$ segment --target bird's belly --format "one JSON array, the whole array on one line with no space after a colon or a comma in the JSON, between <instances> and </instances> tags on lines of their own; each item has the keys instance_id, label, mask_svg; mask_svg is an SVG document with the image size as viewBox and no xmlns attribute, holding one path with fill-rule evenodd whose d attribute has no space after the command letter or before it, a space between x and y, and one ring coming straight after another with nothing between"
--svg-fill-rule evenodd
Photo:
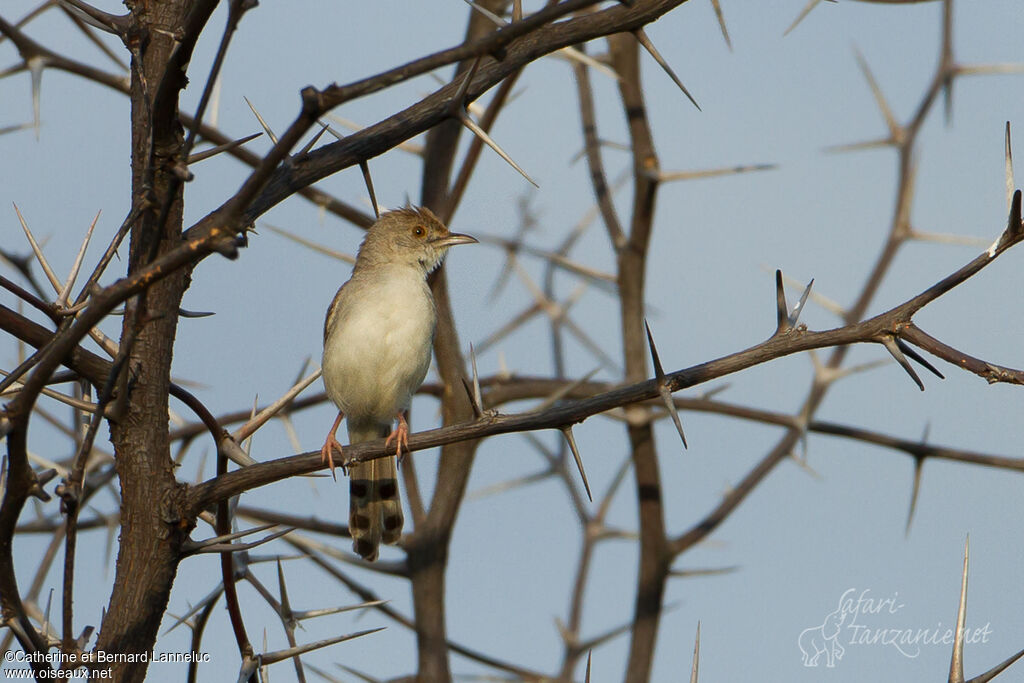
<instances>
[{"instance_id":1,"label":"bird's belly","mask_svg":"<svg viewBox=\"0 0 1024 683\"><path fill-rule=\"evenodd\" d=\"M412 393L421 385L429 367L434 326L434 313L431 301L425 297L412 295L407 290L399 305L388 305L388 298L384 297L346 317L326 339L323 361L323 374L325 387L330 398L350 417L374 418L387 423L399 412L408 407Z\"/></svg>"}]
</instances>

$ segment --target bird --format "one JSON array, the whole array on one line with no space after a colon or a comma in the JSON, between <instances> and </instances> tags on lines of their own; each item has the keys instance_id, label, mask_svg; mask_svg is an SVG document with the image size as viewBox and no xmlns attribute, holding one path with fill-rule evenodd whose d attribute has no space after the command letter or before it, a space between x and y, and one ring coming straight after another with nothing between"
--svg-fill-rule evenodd
<instances>
[{"instance_id":1,"label":"bird","mask_svg":"<svg viewBox=\"0 0 1024 683\"><path fill-rule=\"evenodd\" d=\"M350 444L386 437L385 448L395 444L395 455L349 465L350 497L349 527L355 552L368 562L377 559L380 543L393 544L399 541L404 521L398 486L396 457L408 450L409 427L405 415L412 397L424 380L430 364L436 320L435 303L426 277L441 264L450 246L478 242L473 236L451 232L429 208L411 206L383 213L367 230L349 280L341 286L329 307L325 318L322 375L327 395L339 410L321 450L322 463L334 472L334 451L343 454L335 433L345 416Z\"/></svg>"}]
</instances>

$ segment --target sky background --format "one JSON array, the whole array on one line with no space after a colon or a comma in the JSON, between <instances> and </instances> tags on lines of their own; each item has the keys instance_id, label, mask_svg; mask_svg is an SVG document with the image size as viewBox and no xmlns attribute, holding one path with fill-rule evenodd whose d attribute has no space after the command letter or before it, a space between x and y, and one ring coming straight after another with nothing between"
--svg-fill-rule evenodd
<instances>
[{"instance_id":1,"label":"sky background","mask_svg":"<svg viewBox=\"0 0 1024 683\"><path fill-rule=\"evenodd\" d=\"M853 52L863 53L899 121L908 122L928 86L938 58L941 6L933 2L904 7L855 2L823 3L785 38L804 1L749 3L722 0L734 50L725 46L709 1L692 0L648 27L649 35L703 108L697 112L653 61L643 57L643 82L661 165L667 171L775 162L775 171L662 186L648 265L648 315L666 370L680 369L746 348L770 336L775 324L773 270L777 268L844 306L853 302L883 245L895 200L896 154L890 149L834 154L824 148L888 134ZM784 679L792 681L946 680L951 647L931 644L904 653L883 644L851 644L851 628L840 637L846 654L831 671L801 664L800 632L821 625L844 594L892 600L893 610L857 617L867 630L935 630L940 638L955 623L964 539L972 539L968 626L988 629L986 641L967 645L966 674L977 675L1024 646L1020 475L934 460L925 465L914 524L904 533L914 465L904 454L831 437L810 435L807 470L785 461L706 542L677 560L676 569L739 568L725 575L673 580L667 591L652 680L679 681L689 670L697 621L701 623L701 681ZM174 377L201 382L197 394L216 415L273 400L291 385L308 359L319 364L323 313L350 266L293 244L267 228L270 224L353 255L363 232L294 197L266 213L236 262L210 256L197 268L183 306L217 315L180 321ZM455 533L447 581L449 636L458 643L540 671L557 672L562 650L555 619L565 620L581 535L560 481L551 480L463 504ZM246 15L225 65L216 124L237 138L260 129L242 96L280 133L296 115L302 86L349 82L460 42L469 8L461 1L266 2ZM87 267L93 264L128 210L130 182L127 98L75 77L48 71L43 74L39 139L29 130L0 136L0 240L6 250L29 253L11 203L17 203L58 274L67 273L89 221L102 209ZM967 263L1006 226L1003 138L1006 120L1024 137L1024 74L958 79L949 126L934 106L920 135L912 224L919 230L974 237L974 246L913 242L904 247L869 309L873 315L900 303ZM540 249L556 247L594 203L585 164L572 161L583 145L571 67L558 58L530 65L492 135L541 186L536 190L495 155L486 152L450 228L479 236L514 237L524 204L537 222L527 241ZM923 394L894 362L835 384L816 417L902 437L1000 455L1020 456L1022 399L1018 387L994 386L938 361L946 380L923 373ZM678 535L700 519L778 441L779 428L683 412L689 450L683 452L670 422L657 426L667 528ZM1024 252L1015 250L916 316L921 328L970 354L1013 367L1024 366L1020 263ZM529 292L516 277L493 299L490 294L505 254L491 245L454 249L447 266L460 338L468 351L531 302ZM382 625L388 630L303 657L342 680L354 680L336 662L386 678L412 672L416 645L408 631L373 612L307 621L302 642ZM954 24L955 57L962 63L1024 62L1024 10L1016 0L957 3ZM599 546L585 602L583 636L594 636L632 619L637 543L619 539ZM721 400L789 413L797 411L813 379L810 359L799 354L681 394L689 397L728 384ZM342 521L347 517L347 486L303 477L251 491L242 503ZM480 375L552 373L546 322L537 319L477 357ZM605 490L628 452L622 424L596 415L574 429L595 495ZM503 435L481 445L470 484L470 492L537 471L544 465L523 435ZM87 537L94 552L79 554L76 627L99 623L114 574L102 530ZM247 170L225 155L197 165L186 193L186 226L221 204L242 183ZM379 202L392 208L419 197L420 158L396 149L370 162ZM617 361L621 358L615 297L591 286L572 310L573 319ZM354 604L358 599L307 562L285 564L295 608ZM437 88L429 75L346 105L334 113L368 126ZM70 56L116 71L57 11L32 23L28 34ZM168 613L182 614L219 584L219 562L205 555L182 563ZM231 679L239 660L224 609L216 609L203 646L212 658L200 680ZM250 638L270 650L288 647L280 625L249 586L241 586ZM226 17L221 7L196 50L182 107L193 112ZM31 120L30 82L25 74L0 81L0 128ZM613 80L593 74L601 137L628 140ZM326 405L293 416L302 451L318 450L335 411ZM580 263L611 272L615 264L602 226L594 224L572 254ZM621 680L629 642L622 636L593 652L594 681ZM257 433L251 455L262 462L297 452L276 422ZM317 186L369 211L360 172L349 168ZM412 613L408 583L352 570L400 611ZM178 475L186 482L211 476L215 451L208 441L193 445ZM67 458L68 441L34 419L29 448L49 458ZM48 537L18 540L19 583L28 586ZM632 477L613 504L609 522L619 529L637 529ZM601 362L570 340L567 374L581 377ZM418 397L413 407L413 431L438 425L436 401ZM814 330L835 327L836 316L812 303L801 318ZM189 633L181 627L158 640L157 651L186 652ZM415 454L424 494L429 495L436 450ZM850 351L849 365L889 358L884 348L863 345ZM605 150L609 178L629 167L627 153ZM6 0L0 12L9 22L29 12L31 3ZM453 655L452 671L471 674L489 670ZM16 345L4 340L0 368L17 365ZM17 62L16 52L0 42L0 70ZM271 667L271 680L293 680L291 664ZM176 666L153 665L151 679L178 675ZM524 257L524 270L538 280L544 262ZM277 592L273 564L254 569ZM576 280L559 275L560 297L574 291ZM615 197L623 216L631 203L628 186ZM61 417L69 411L46 398L41 404ZM604 366L596 377L616 382L618 371ZM46 578L59 602L60 574ZM255 152L270 149L263 137L248 145ZM94 4L116 13L124 8L108 0ZM553 448L557 433L536 436ZM260 552L290 552L278 543Z\"/></svg>"}]
</instances>

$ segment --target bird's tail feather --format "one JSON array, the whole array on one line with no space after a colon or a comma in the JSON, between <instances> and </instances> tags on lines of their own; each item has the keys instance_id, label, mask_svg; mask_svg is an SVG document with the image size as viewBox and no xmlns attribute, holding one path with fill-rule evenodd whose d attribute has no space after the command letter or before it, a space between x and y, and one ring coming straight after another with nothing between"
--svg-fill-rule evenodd
<instances>
[{"instance_id":1,"label":"bird's tail feather","mask_svg":"<svg viewBox=\"0 0 1024 683\"><path fill-rule=\"evenodd\" d=\"M353 542L353 550L367 561L373 561L377 558L380 543L395 544L400 538L404 520L399 492L396 459L394 455L348 466L350 482L350 515L349 526ZM391 424L371 423L367 424L349 423L350 444L389 436Z\"/></svg>"}]
</instances>

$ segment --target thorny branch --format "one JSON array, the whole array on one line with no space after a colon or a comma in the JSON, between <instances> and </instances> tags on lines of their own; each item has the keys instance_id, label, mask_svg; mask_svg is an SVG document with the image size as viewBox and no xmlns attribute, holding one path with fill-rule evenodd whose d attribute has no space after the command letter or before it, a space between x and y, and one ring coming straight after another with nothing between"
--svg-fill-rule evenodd
<instances>
[{"instance_id":1,"label":"thorny branch","mask_svg":"<svg viewBox=\"0 0 1024 683\"><path fill-rule=\"evenodd\" d=\"M665 382L673 393L773 360L804 351L821 348L844 348L857 343L881 343L885 339L902 337L912 325L912 316L926 305L971 277L1024 238L1024 227L1017 218L1017 229L1006 229L993 251L984 252L962 268L910 300L864 321L825 331L794 328L747 349L711 361L665 374ZM410 435L409 448L413 451L506 433L562 428L606 411L659 398L658 381L651 379L630 384L585 398L564 402L541 413L504 414L492 413L472 421ZM292 476L316 471L324 467L317 451L261 463L214 478L193 487L189 495L192 509L197 512L209 505L247 490ZM386 456L383 440L352 445L346 449L346 465ZM1008 381L1017 381L1021 371L1012 370L1001 374ZM912 333L911 338L925 345L922 334ZM979 371L986 379L991 372Z\"/></svg>"},{"instance_id":2,"label":"thorny branch","mask_svg":"<svg viewBox=\"0 0 1024 683\"><path fill-rule=\"evenodd\" d=\"M227 25L195 117L177 116L189 133L181 149L173 191L165 193L157 224L166 225L176 190L191 177L187 167L197 137L215 143L253 169L237 193L182 234L183 240L107 287L97 285L119 244L142 216L154 210L153 197L138 198L74 305L67 307L72 277L54 304L3 278L0 285L53 320L55 333L0 305L0 328L38 350L9 381L21 386L0 417L0 431L7 438L8 458L0 517L0 591L4 621L26 652L47 650L49 634L32 624L36 585L21 599L13 562L13 535L44 530L66 539L63 650L83 650L89 634L74 639L71 604L77 532L110 525L105 518L78 520L82 504L96 491L94 479L86 480L87 464L101 419L117 420L125 386L123 366L134 342L130 326L112 351L113 363L83 349L80 344L121 303L131 306L165 277L190 269L212 252L235 258L254 219L292 194L300 194L355 224L367 226L372 217L311 185L347 167L360 165L418 134L448 128L449 147L428 144L426 167L445 171L424 184L423 200L452 214L466 190L483 142L475 138L454 183L448 184L458 135L452 113L500 83L479 128L486 134L502 110L523 68L539 57L572 46L609 35L610 52L631 137L634 196L628 219L620 218L605 176L589 74L594 62L574 62L587 163L597 203L616 260L626 384L615 385L564 379L559 332L566 319L549 312L557 370L555 379L484 379L472 420L444 386L425 388L444 398L448 426L412 435L411 450L464 443L446 452L451 464L466 464L457 484L441 491L427 507L417 497L416 531L403 541L410 560L378 570L415 580L416 561L428 556L440 565L442 594L448 543L477 441L492 435L548 429L567 431L593 414L625 415L632 451L592 515L570 480L565 451L545 454L551 475L560 476L585 531L564 637L565 651L560 678L570 680L583 651L607 638L580 639L582 599L596 541L623 535L603 524L610 502L632 466L640 512L641 564L635 616L630 625L608 633L633 630L629 680L648 679L663 590L673 560L716 529L808 431L845 436L907 452L918 461L936 456L1020 471L1021 461L932 446L812 419L830 384L817 376L798 415L781 415L704 400L670 399L671 393L802 351L835 348L825 368L837 371L850 344L873 343L885 347L923 389L910 359L934 370L909 344L992 382L1024 383L1024 372L978 359L929 335L914 324L915 313L974 275L1022 239L1020 191L1013 196L1007 228L989 250L919 295L874 317L862 320L900 246L915 233L909 223L916 135L941 90L949 97L954 77L968 72L952 59L950 2L945 3L943 42L938 68L910 122L901 127L888 110L863 60L862 65L883 108L899 158L897 204L888 240L861 293L840 327L816 332L796 323L779 286L778 327L766 341L724 357L669 373L648 380L643 319L647 250L653 228L658 186L669 176L661 174L640 85L638 40L690 96L641 29L686 0L637 0L598 7L598 0L564 0L523 18L520 3L513 3L512 21L495 30L471 32L462 44L346 85L303 89L299 115L262 158L202 121L216 78L241 15L256 3L231 1ZM705 518L674 539L665 535L652 426L663 408L709 410L786 427L786 435ZM185 448L205 429L217 444L217 475L183 490L189 525L216 506L216 532L229 537L234 516L249 515L336 536L345 535L343 526L266 511L234 510L230 501L248 490L321 468L318 451L250 465L228 473L227 458L250 464L221 425L246 418L226 415L218 419L192 394L172 383L169 390L199 415L203 427L189 426L169 434ZM17 522L29 496L46 497L43 487L50 475L33 470L27 447L28 424L45 386L67 378L57 374L61 364L99 389L87 430L81 436L62 497L67 521ZM330 109L449 65L458 65L459 76L413 105L336 142L294 153L296 146ZM56 53L0 17L0 34L10 39L35 77L45 68L67 71L127 94L129 81ZM173 64L150 88L151 107L166 109L177 97L178 84L213 3L198 3L183 26ZM224 551L222 579L242 658L242 676L254 675L259 659L246 635L234 581L248 571ZM141 53L128 16L99 12L81 0L60 0L84 32L83 22L121 37L137 60ZM435 283L442 321L438 353L445 382L451 386L464 367L442 276ZM470 650L445 638L443 616L431 642L527 680L541 674ZM502 402L546 394L557 395L540 410L508 415L495 410ZM370 592L327 563L311 546L288 539L318 565L365 598ZM385 455L381 442L346 448L347 464ZM304 676L298 656L313 646L298 646L287 623L291 649L265 655L266 661L293 657L299 677ZM197 651L216 594L191 624ZM279 416L323 401L322 395L281 403ZM286 623L291 613L280 572L281 602L266 598ZM564 263L573 236L548 261L549 274ZM383 605L374 606L403 624L423 632L422 627ZM424 553L421 544L440 538L439 547ZM549 276L543 296L555 300ZM484 3L500 14L506 2ZM146 172L155 172L152 149ZM32 664L41 676L47 666Z\"/></svg>"}]
</instances>

